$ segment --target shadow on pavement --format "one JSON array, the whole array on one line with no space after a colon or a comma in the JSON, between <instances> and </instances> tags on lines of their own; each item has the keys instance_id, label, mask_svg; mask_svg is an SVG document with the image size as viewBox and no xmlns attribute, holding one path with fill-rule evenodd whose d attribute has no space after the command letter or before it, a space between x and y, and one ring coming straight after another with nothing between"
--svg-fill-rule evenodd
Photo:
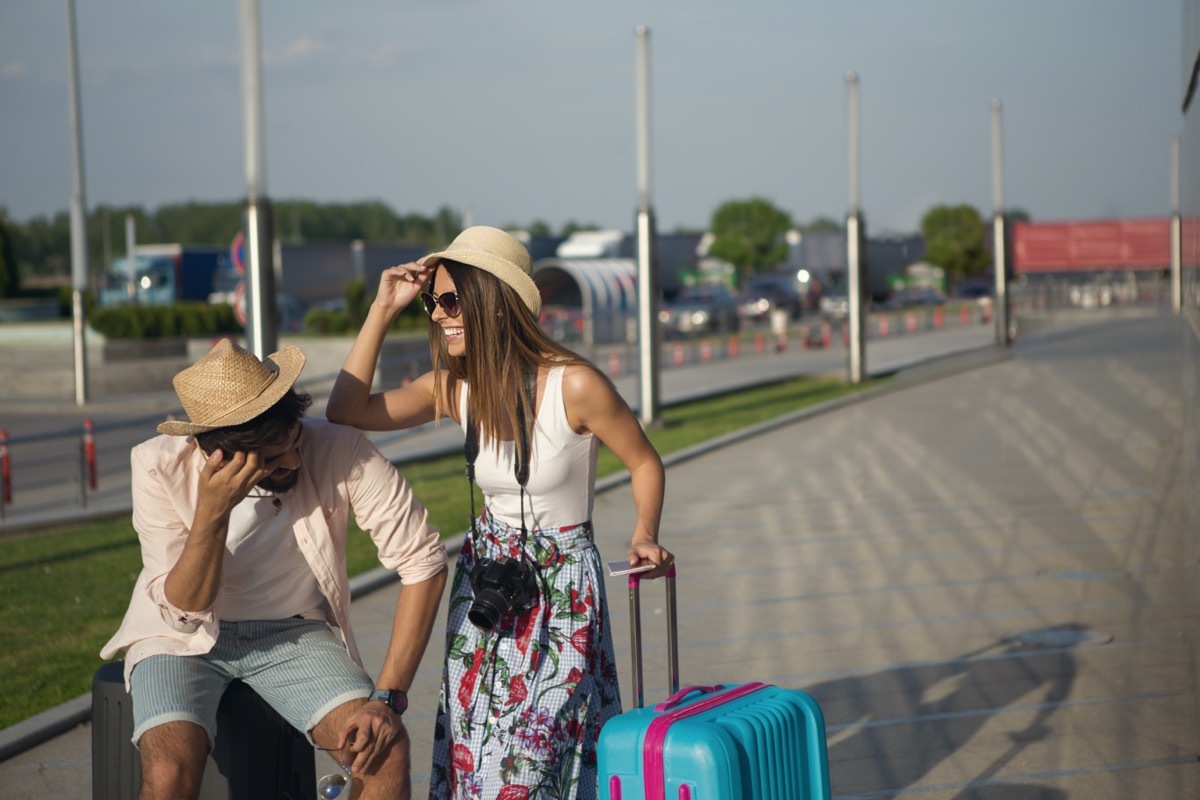
<instances>
[{"instance_id":1,"label":"shadow on pavement","mask_svg":"<svg viewBox=\"0 0 1200 800\"><path fill-rule=\"evenodd\" d=\"M859 676L838 679L805 687L829 712L854 722L828 725L829 751L837 800L862 800L943 791L957 800L1020 800L1066 798L1060 790L1034 783L1008 782L1000 776L1029 746L1050 736L1049 720L1068 697L1078 671L1073 643L1086 643L1092 634L1087 626L1073 624L1025 632L939 663L906 665ZM1013 715L1024 712L1033 715L1023 727L1003 733L982 731L999 714ZM992 740L977 751L989 755L985 765L965 752L980 733ZM951 768L968 766L969 773L937 770L953 758ZM1006 748L997 743L994 737L1008 737Z\"/></svg>"}]
</instances>

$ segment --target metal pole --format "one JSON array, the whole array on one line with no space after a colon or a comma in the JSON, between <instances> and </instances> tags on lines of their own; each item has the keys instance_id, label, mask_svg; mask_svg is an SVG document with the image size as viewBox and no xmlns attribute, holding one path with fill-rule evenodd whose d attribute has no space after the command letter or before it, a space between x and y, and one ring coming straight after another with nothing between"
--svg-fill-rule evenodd
<instances>
[{"instance_id":1,"label":"metal pole","mask_svg":"<svg viewBox=\"0 0 1200 800\"><path fill-rule=\"evenodd\" d=\"M67 0L69 71L69 112L71 128L74 184L70 208L72 268L72 305L76 403L83 406L87 401L86 309L83 294L87 290L89 273L86 228L86 208L79 80L78 51L74 0Z\"/></svg>"},{"instance_id":2,"label":"metal pole","mask_svg":"<svg viewBox=\"0 0 1200 800\"><path fill-rule=\"evenodd\" d=\"M1007 243L1007 227L1004 212L1002 126L1002 102L994 97L991 102L993 209L994 291L994 307L995 341L997 345L1006 346L1011 345L1010 310L1007 288L1008 266Z\"/></svg>"},{"instance_id":3,"label":"metal pole","mask_svg":"<svg viewBox=\"0 0 1200 800\"><path fill-rule=\"evenodd\" d=\"M1180 210L1180 189L1179 185L1180 163L1179 136L1172 136L1171 149L1171 173L1170 178L1172 211L1170 229L1170 288L1172 311L1178 315L1182 310L1182 222Z\"/></svg>"},{"instance_id":4,"label":"metal pole","mask_svg":"<svg viewBox=\"0 0 1200 800\"><path fill-rule=\"evenodd\" d=\"M644 705L644 678L642 660L642 647L640 605L640 576L635 573L630 575L628 579L628 587L630 606L631 644L632 672L632 696L636 707L641 709Z\"/></svg>"},{"instance_id":5,"label":"metal pole","mask_svg":"<svg viewBox=\"0 0 1200 800\"><path fill-rule=\"evenodd\" d=\"M848 343L848 367L850 384L859 384L868 377L866 362L865 334L866 310L865 306L866 290L863 245L865 241L861 217L859 177L859 80L856 73L850 72L846 75L847 91L847 112L849 205L846 226L847 259Z\"/></svg>"},{"instance_id":6,"label":"metal pole","mask_svg":"<svg viewBox=\"0 0 1200 800\"><path fill-rule=\"evenodd\" d=\"M127 290L129 302L133 304L137 304L138 268L136 249L136 231L135 220L132 214L127 214L125 218L125 233L129 274Z\"/></svg>"},{"instance_id":7,"label":"metal pole","mask_svg":"<svg viewBox=\"0 0 1200 800\"><path fill-rule=\"evenodd\" d=\"M245 140L245 170L247 190L245 221L246 226L247 334L249 349L261 359L276 350L275 299L275 280L273 262L273 231L271 207L266 189L264 116L263 112L260 7L259 0L239 0L242 63L243 109Z\"/></svg>"},{"instance_id":8,"label":"metal pole","mask_svg":"<svg viewBox=\"0 0 1200 800\"><path fill-rule=\"evenodd\" d=\"M658 422L660 413L659 369L660 349L660 335L656 312L658 285L654 252L655 227L651 201L650 178L649 38L649 30L642 25L635 28L636 115L638 212L636 216L638 268L638 305L640 372L640 418L643 425L649 426Z\"/></svg>"}]
</instances>

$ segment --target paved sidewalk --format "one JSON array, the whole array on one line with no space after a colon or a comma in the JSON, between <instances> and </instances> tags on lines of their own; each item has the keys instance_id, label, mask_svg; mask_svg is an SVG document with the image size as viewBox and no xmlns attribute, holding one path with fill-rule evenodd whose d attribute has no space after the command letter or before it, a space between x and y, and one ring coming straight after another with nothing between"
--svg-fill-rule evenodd
<instances>
[{"instance_id":1,"label":"paved sidewalk","mask_svg":"<svg viewBox=\"0 0 1200 800\"><path fill-rule=\"evenodd\" d=\"M1192 658L1196 625L1195 548L1185 534L1181 391L1183 329L1179 319L1129 319L1050 335L1015 346L1012 358L922 375L868 399L733 438L722 447L671 460L663 540L678 555L681 671L684 683L760 680L810 691L827 715L834 797L844 800L911 796L939 800L1200 798L1200 748ZM90 797L90 728L82 726L0 764L0 782L13 796ZM414 797L423 797L440 665L440 625L414 686L407 722L413 736ZM354 623L370 669L376 669L385 647L398 587L393 583L354 602ZM599 495L594 516L602 553L612 559L623 553L632 519L627 485ZM648 700L666 692L660 587L642 587ZM628 629L624 583L612 578L608 586L628 703Z\"/></svg>"}]
</instances>

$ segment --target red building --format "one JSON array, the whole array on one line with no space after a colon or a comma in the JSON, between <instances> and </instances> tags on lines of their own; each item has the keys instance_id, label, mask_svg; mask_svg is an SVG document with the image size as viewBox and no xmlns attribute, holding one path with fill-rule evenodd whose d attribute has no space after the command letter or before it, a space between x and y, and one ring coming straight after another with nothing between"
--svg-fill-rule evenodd
<instances>
[{"instance_id":1,"label":"red building","mask_svg":"<svg viewBox=\"0 0 1200 800\"><path fill-rule=\"evenodd\" d=\"M1170 219L1165 217L1152 219L1079 221L1071 222L1017 222L1013 228L1013 267L1017 275L1074 272L1097 272L1119 270L1167 270L1170 265Z\"/></svg>"}]
</instances>

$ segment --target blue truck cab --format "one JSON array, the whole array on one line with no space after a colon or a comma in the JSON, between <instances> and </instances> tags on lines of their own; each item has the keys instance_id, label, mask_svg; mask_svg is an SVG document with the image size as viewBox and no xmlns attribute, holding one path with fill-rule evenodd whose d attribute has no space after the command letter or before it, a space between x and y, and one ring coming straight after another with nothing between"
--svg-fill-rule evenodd
<instances>
[{"instance_id":1,"label":"blue truck cab","mask_svg":"<svg viewBox=\"0 0 1200 800\"><path fill-rule=\"evenodd\" d=\"M182 301L207 302L210 294L214 291L214 282L218 271L230 268L230 256L227 248L173 244L138 246L132 270L129 257L121 257L113 260L103 275L98 299L100 305L105 307L128 304L132 301L144 305L167 305Z\"/></svg>"}]
</instances>

